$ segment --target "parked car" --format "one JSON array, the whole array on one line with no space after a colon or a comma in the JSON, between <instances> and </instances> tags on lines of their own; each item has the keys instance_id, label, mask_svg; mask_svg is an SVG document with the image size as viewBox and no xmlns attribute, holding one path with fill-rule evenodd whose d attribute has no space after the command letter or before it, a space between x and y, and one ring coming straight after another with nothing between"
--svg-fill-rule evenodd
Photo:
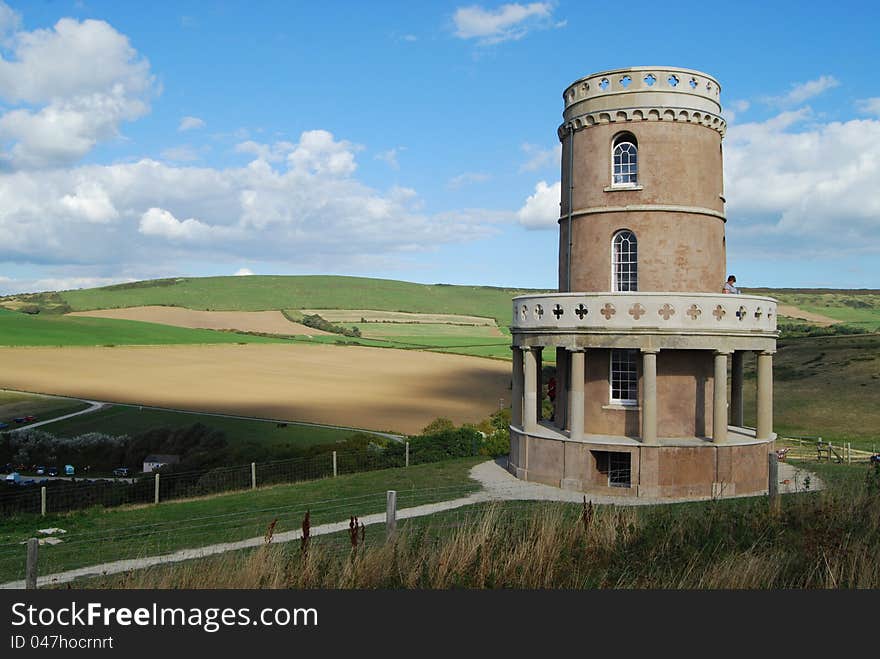
<instances>
[{"instance_id":1,"label":"parked car","mask_svg":"<svg viewBox=\"0 0 880 659\"><path fill-rule=\"evenodd\" d=\"M37 466L36 470L36 474L39 475L44 475L46 470L46 466Z\"/></svg>"},{"instance_id":2,"label":"parked car","mask_svg":"<svg viewBox=\"0 0 880 659\"><path fill-rule=\"evenodd\" d=\"M17 417L13 419L14 422L20 424L36 421L36 417L32 415L26 415L28 416Z\"/></svg>"},{"instance_id":3,"label":"parked car","mask_svg":"<svg viewBox=\"0 0 880 659\"><path fill-rule=\"evenodd\" d=\"M58 476L58 468L53 466L54 467L49 467L47 471L47 475L50 476L55 477L53 476Z\"/></svg>"},{"instance_id":4,"label":"parked car","mask_svg":"<svg viewBox=\"0 0 880 659\"><path fill-rule=\"evenodd\" d=\"M69 476L73 476L75 472L74 468L72 465L68 464L69 465L65 465L65 475Z\"/></svg>"},{"instance_id":5,"label":"parked car","mask_svg":"<svg viewBox=\"0 0 880 659\"><path fill-rule=\"evenodd\" d=\"M127 467L120 467L113 469L113 477L128 477L130 474L130 469Z\"/></svg>"},{"instance_id":6,"label":"parked car","mask_svg":"<svg viewBox=\"0 0 880 659\"><path fill-rule=\"evenodd\" d=\"M9 424L4 422L0 422L0 430L4 429L9 427Z\"/></svg>"},{"instance_id":7,"label":"parked car","mask_svg":"<svg viewBox=\"0 0 880 659\"><path fill-rule=\"evenodd\" d=\"M21 482L21 475L17 472L12 472L7 475L5 479L7 483L12 483L17 484Z\"/></svg>"}]
</instances>

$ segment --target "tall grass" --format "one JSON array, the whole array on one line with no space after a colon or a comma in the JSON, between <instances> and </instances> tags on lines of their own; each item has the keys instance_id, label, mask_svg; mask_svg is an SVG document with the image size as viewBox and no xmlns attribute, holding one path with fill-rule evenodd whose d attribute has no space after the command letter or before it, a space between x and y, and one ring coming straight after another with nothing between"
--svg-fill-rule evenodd
<instances>
[{"instance_id":1,"label":"tall grass","mask_svg":"<svg viewBox=\"0 0 880 659\"><path fill-rule=\"evenodd\" d=\"M880 588L880 471L875 470L866 482L825 492L786 496L781 511L773 512L764 498L656 507L602 507L588 512L570 504L493 504L458 515L437 516L421 522L411 521L389 542L378 527L368 528L366 543L354 550L346 538L313 538L306 553L298 543L279 545L270 543L251 553L230 554L207 560L137 572L90 582L88 586L132 588L335 588L382 589L517 588L530 589L583 588L744 589L781 588Z\"/></svg>"}]
</instances>

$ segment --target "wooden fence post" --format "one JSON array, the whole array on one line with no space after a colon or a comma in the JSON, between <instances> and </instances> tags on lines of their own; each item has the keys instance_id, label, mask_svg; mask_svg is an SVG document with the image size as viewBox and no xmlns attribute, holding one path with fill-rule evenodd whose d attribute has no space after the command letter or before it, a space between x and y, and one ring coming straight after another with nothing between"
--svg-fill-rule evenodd
<instances>
[{"instance_id":1,"label":"wooden fence post","mask_svg":"<svg viewBox=\"0 0 880 659\"><path fill-rule=\"evenodd\" d=\"M396 514L397 510L396 501L396 491L392 490L388 490L386 497L386 538L389 539L393 536L396 530Z\"/></svg>"},{"instance_id":2,"label":"wooden fence post","mask_svg":"<svg viewBox=\"0 0 880 659\"><path fill-rule=\"evenodd\" d=\"M41 486L41 516L46 516L47 510L47 491L46 486Z\"/></svg>"},{"instance_id":3,"label":"wooden fence post","mask_svg":"<svg viewBox=\"0 0 880 659\"><path fill-rule=\"evenodd\" d=\"M409 441L405 442L405 466L409 468L410 460L410 446Z\"/></svg>"},{"instance_id":4,"label":"wooden fence post","mask_svg":"<svg viewBox=\"0 0 880 659\"><path fill-rule=\"evenodd\" d=\"M333 477L337 477L337 452L333 450L332 454L333 472Z\"/></svg>"},{"instance_id":5,"label":"wooden fence post","mask_svg":"<svg viewBox=\"0 0 880 659\"><path fill-rule=\"evenodd\" d=\"M779 495L778 459L778 457L775 451L768 454L769 461L768 476L768 492L771 509L776 513L779 509L780 500Z\"/></svg>"},{"instance_id":6,"label":"wooden fence post","mask_svg":"<svg viewBox=\"0 0 880 659\"><path fill-rule=\"evenodd\" d=\"M256 463L252 461L251 466L251 489L254 490L256 489Z\"/></svg>"},{"instance_id":7,"label":"wooden fence post","mask_svg":"<svg viewBox=\"0 0 880 659\"><path fill-rule=\"evenodd\" d=\"M160 500L160 475L157 471L154 476L155 483L154 490L154 504L158 504Z\"/></svg>"},{"instance_id":8,"label":"wooden fence post","mask_svg":"<svg viewBox=\"0 0 880 659\"><path fill-rule=\"evenodd\" d=\"M25 580L26 584L26 589L37 589L37 577L38 569L37 565L38 557L39 540L36 538L30 538L27 543L27 551L26 574Z\"/></svg>"}]
</instances>

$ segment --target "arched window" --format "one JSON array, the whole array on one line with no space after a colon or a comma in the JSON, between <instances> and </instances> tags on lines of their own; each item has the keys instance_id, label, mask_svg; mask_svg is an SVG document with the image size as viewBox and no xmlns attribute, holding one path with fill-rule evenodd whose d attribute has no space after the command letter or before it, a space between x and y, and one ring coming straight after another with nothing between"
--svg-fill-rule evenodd
<instances>
[{"instance_id":1,"label":"arched window","mask_svg":"<svg viewBox=\"0 0 880 659\"><path fill-rule=\"evenodd\" d=\"M631 187L638 185L638 148L635 136L630 133L619 133L612 142L612 186Z\"/></svg>"},{"instance_id":2,"label":"arched window","mask_svg":"<svg viewBox=\"0 0 880 659\"><path fill-rule=\"evenodd\" d=\"M636 235L631 231L626 229L617 232L613 237L612 252L612 290L615 292L638 291L637 242Z\"/></svg>"}]
</instances>

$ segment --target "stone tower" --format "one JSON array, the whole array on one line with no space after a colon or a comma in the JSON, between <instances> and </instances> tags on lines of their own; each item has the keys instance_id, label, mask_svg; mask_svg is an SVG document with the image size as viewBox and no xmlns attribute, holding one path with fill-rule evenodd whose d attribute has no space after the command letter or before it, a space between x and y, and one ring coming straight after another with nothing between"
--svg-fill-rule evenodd
<instances>
[{"instance_id":1,"label":"stone tower","mask_svg":"<svg viewBox=\"0 0 880 659\"><path fill-rule=\"evenodd\" d=\"M580 79L564 90L563 123L557 131L562 144L559 270L559 294L517 297L513 302L513 407L509 469L520 478L578 490L668 498L732 495L767 491L767 453L772 450L772 358L776 343L776 302L771 298L721 293L726 278L722 140L726 125L721 113L719 83L699 71L668 67L637 67L597 73ZM749 353L757 354L757 428L743 426L743 362ZM556 376L553 418L541 419L542 359L549 349L555 350Z\"/></svg>"}]
</instances>

